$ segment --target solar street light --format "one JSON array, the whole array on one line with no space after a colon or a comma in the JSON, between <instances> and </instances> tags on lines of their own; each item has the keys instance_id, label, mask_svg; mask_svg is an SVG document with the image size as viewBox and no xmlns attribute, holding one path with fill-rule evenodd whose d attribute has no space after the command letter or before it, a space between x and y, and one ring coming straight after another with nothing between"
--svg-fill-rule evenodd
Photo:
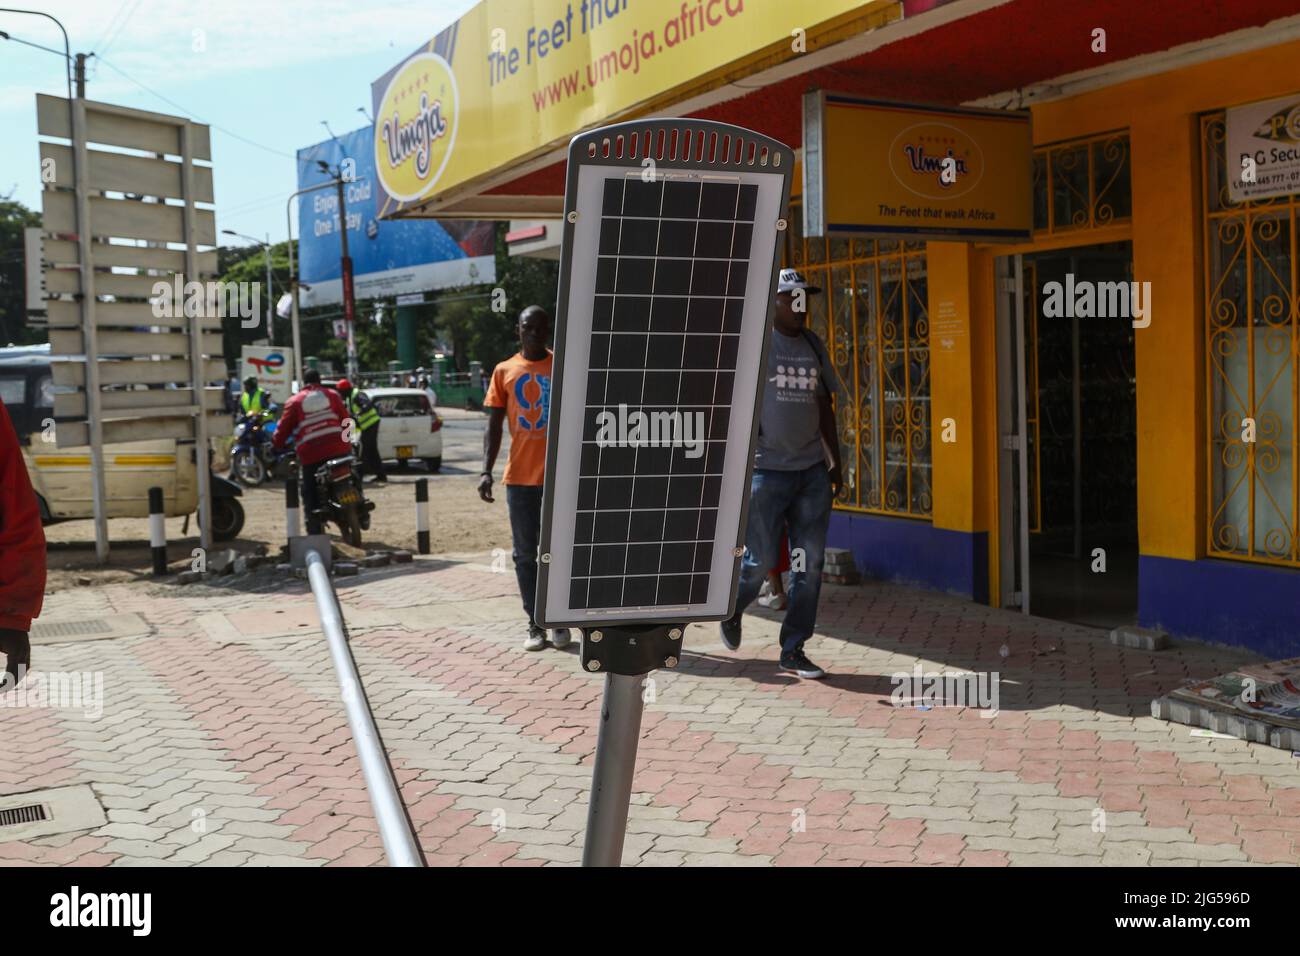
<instances>
[{"instance_id":1,"label":"solar street light","mask_svg":"<svg viewBox=\"0 0 1300 956\"><path fill-rule=\"evenodd\" d=\"M583 864L616 866L620 861L642 709L641 679L658 666L677 666L688 622L726 619L734 612L782 232L785 228L794 157L789 147L743 128L694 119L662 119L619 124L580 134L570 144L539 561L537 619L542 626L580 628L584 669L607 674Z\"/></svg>"}]
</instances>

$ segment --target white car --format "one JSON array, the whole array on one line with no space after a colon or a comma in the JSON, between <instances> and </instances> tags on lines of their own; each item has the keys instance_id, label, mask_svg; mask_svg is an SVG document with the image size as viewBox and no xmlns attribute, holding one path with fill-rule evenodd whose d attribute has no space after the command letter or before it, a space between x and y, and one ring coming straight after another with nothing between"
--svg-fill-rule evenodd
<instances>
[{"instance_id":1,"label":"white car","mask_svg":"<svg viewBox=\"0 0 1300 956\"><path fill-rule=\"evenodd\" d=\"M395 460L402 464L412 459L423 459L429 472L438 472L441 466L443 441L441 433L442 423L424 390L416 388L385 388L364 389L381 417L377 427L379 456L386 461Z\"/></svg>"}]
</instances>

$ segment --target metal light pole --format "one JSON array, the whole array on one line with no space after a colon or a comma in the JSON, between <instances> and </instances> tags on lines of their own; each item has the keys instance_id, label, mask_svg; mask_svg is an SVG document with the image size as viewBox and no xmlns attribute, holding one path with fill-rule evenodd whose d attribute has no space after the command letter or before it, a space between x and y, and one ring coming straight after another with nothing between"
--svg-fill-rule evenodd
<instances>
[{"instance_id":1,"label":"metal light pole","mask_svg":"<svg viewBox=\"0 0 1300 956\"><path fill-rule=\"evenodd\" d=\"M286 220L288 243L291 307L291 325L294 351L295 377L297 385L301 388L302 378L302 350L301 346L298 298L299 278L296 267L293 244L292 211L293 200L301 195L330 187L333 182L326 182L295 191L286 200Z\"/></svg>"},{"instance_id":2,"label":"metal light pole","mask_svg":"<svg viewBox=\"0 0 1300 956\"><path fill-rule=\"evenodd\" d=\"M266 307L268 344L274 347L274 296L272 280L272 248L268 231L266 238L265 249L267 280L267 303Z\"/></svg>"},{"instance_id":3,"label":"metal light pole","mask_svg":"<svg viewBox=\"0 0 1300 956\"><path fill-rule=\"evenodd\" d=\"M340 225L342 294L347 335L348 376L356 381L359 371L356 350L354 327L354 295L352 267L349 251L345 188L345 181L340 168L336 167L332 169L324 160L317 160L318 167L327 174L332 176L337 190L338 216Z\"/></svg>"},{"instance_id":4,"label":"metal light pole","mask_svg":"<svg viewBox=\"0 0 1300 956\"><path fill-rule=\"evenodd\" d=\"M628 675L609 672L606 676L593 770L592 785L582 860L583 867L617 867L621 864L644 705L642 690L645 675Z\"/></svg>"},{"instance_id":5,"label":"metal light pole","mask_svg":"<svg viewBox=\"0 0 1300 956\"><path fill-rule=\"evenodd\" d=\"M340 178L336 180L341 228L340 233L342 256L341 262L344 308L347 333L347 349L349 374L355 380L359 380L359 366L357 357L354 326L355 308L352 263L349 252L344 181Z\"/></svg>"},{"instance_id":6,"label":"metal light pole","mask_svg":"<svg viewBox=\"0 0 1300 956\"><path fill-rule=\"evenodd\" d=\"M72 148L71 155L80 264L81 294L83 298L83 348L85 352L85 391L87 402L87 421L91 454L93 518L96 536L96 559L99 564L107 564L109 552L99 379L97 333L93 313L95 300L93 267L90 254L89 205L89 185L82 173L85 168L85 113L80 99L84 93L84 71L78 79L78 98L74 100L72 75L74 62L66 29L56 17L39 10L0 7L0 12L40 16L52 21L60 29L64 42L65 76Z\"/></svg>"},{"instance_id":7,"label":"metal light pole","mask_svg":"<svg viewBox=\"0 0 1300 956\"><path fill-rule=\"evenodd\" d=\"M264 252L266 268L266 299L267 303L266 314L268 344L274 347L273 300L271 248L269 233L265 242L226 228L222 233L247 240L261 246Z\"/></svg>"}]
</instances>

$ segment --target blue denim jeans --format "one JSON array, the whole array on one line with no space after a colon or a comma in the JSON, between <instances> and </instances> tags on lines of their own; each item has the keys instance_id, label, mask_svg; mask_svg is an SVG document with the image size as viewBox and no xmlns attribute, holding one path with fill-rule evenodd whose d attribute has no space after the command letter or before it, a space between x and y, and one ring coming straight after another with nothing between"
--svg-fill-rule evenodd
<instances>
[{"instance_id":1,"label":"blue denim jeans","mask_svg":"<svg viewBox=\"0 0 1300 956\"><path fill-rule=\"evenodd\" d=\"M780 634L782 653L797 653L813 632L820 590L826 540L832 503L831 483L826 465L819 463L801 471L753 470L746 536L746 548L742 563L736 608L737 617L757 597L764 579L777 562L783 524L788 527L791 563L787 610Z\"/></svg>"},{"instance_id":2,"label":"blue denim jeans","mask_svg":"<svg viewBox=\"0 0 1300 956\"><path fill-rule=\"evenodd\" d=\"M538 565L538 554L542 505L542 486L506 485L506 494L508 510L512 533L513 557L518 585L524 610L528 616L530 626L535 625L534 615Z\"/></svg>"}]
</instances>

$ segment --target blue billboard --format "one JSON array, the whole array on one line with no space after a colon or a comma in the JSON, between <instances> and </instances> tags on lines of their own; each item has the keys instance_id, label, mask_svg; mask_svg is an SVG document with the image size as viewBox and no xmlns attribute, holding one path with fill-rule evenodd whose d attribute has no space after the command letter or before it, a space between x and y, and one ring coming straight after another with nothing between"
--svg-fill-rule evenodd
<instances>
[{"instance_id":1,"label":"blue billboard","mask_svg":"<svg viewBox=\"0 0 1300 956\"><path fill-rule=\"evenodd\" d=\"M297 151L298 185L300 189L333 181L333 175L319 167L318 160L343 171L349 250L352 259L356 300L392 296L495 281L495 223L469 220L378 219L372 126L368 126ZM301 282L300 303L306 307L342 303L340 223L336 188L325 188L299 196L299 248Z\"/></svg>"}]
</instances>

